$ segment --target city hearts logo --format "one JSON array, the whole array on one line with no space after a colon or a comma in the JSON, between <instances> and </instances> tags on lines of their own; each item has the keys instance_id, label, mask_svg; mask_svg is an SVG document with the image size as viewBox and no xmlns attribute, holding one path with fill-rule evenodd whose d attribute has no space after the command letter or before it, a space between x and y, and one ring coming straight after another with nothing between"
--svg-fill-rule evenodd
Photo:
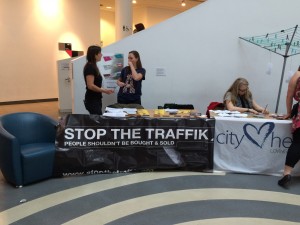
<instances>
[{"instance_id":1,"label":"city hearts logo","mask_svg":"<svg viewBox=\"0 0 300 225\"><path fill-rule=\"evenodd\" d=\"M271 134L275 127L275 124L272 122L267 122L263 124L258 128L252 124L250 124L248 123L243 126L244 133L247 138L254 144L261 148L270 134Z\"/></svg>"}]
</instances>

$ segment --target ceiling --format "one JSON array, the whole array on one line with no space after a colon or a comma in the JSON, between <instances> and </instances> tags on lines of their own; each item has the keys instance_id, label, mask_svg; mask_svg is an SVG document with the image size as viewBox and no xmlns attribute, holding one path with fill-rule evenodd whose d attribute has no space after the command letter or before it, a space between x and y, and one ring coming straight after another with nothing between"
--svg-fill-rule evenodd
<instances>
[{"instance_id":1,"label":"ceiling","mask_svg":"<svg viewBox=\"0 0 300 225\"><path fill-rule=\"evenodd\" d=\"M135 0L138 2L135 4L133 4L133 7L151 7L167 9L175 10L180 11L185 11L206 1L207 0L185 0L186 6L182 8L181 4L182 0ZM115 7L115 0L100 0L100 9L105 10L114 11ZM107 10L106 6L111 6L112 8Z\"/></svg>"}]
</instances>

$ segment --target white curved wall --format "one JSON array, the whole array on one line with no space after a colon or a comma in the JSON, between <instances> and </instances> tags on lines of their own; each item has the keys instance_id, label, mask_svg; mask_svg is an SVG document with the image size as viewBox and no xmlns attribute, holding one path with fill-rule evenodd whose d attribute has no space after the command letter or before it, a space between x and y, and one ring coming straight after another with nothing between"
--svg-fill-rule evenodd
<instances>
[{"instance_id":1,"label":"white curved wall","mask_svg":"<svg viewBox=\"0 0 300 225\"><path fill-rule=\"evenodd\" d=\"M278 0L209 0L204 3L174 17L104 48L102 52L113 53L124 53L126 59L127 53L134 49L140 52L143 65L146 69L146 79L143 83L143 92L142 101L145 108L154 108L167 102L184 103L191 103L201 112L205 112L210 101L221 101L225 91L237 77L242 76L249 80L251 89L257 102L263 106L269 104L270 111L275 111L277 96L284 58L261 48L239 39L240 36L254 36L274 32L293 27L300 21L300 15L298 11L300 4L300 0L290 0L286 1ZM288 58L286 72L297 69L300 63L299 55ZM287 83L283 82L279 112L285 112L285 98ZM116 102L116 96L104 96L104 106ZM156 76L156 68L165 68L166 76ZM267 64L271 61L273 65L272 75L266 75Z\"/></svg>"}]
</instances>

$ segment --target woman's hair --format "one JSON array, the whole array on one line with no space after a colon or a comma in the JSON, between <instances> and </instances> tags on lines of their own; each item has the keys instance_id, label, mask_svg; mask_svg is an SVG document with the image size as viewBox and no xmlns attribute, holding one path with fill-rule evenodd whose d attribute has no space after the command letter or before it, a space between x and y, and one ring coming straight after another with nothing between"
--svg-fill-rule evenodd
<instances>
[{"instance_id":1,"label":"woman's hair","mask_svg":"<svg viewBox=\"0 0 300 225\"><path fill-rule=\"evenodd\" d=\"M100 76L100 72L99 69L96 64L97 63L96 60L95 56L99 54L100 52L101 54L101 47L96 45L91 45L93 46L89 46L87 51L87 55L86 56L87 62L84 68L85 68L88 63L93 64L94 67Z\"/></svg>"},{"instance_id":2,"label":"woman's hair","mask_svg":"<svg viewBox=\"0 0 300 225\"><path fill-rule=\"evenodd\" d=\"M96 65L96 61L95 56L101 52L101 47L96 45L91 45L93 46L89 46L89 48L88 48L86 57L87 61L91 63L95 63Z\"/></svg>"},{"instance_id":3,"label":"woman's hair","mask_svg":"<svg viewBox=\"0 0 300 225\"><path fill-rule=\"evenodd\" d=\"M137 58L138 59L136 64L137 68L138 69L142 68L142 65L139 53L137 51L133 50L129 52L130 55L130 53L134 55L136 59Z\"/></svg>"},{"instance_id":4,"label":"woman's hair","mask_svg":"<svg viewBox=\"0 0 300 225\"><path fill-rule=\"evenodd\" d=\"M226 92L224 96L224 100L226 95L229 91L231 94L231 100L234 106L236 103L236 101L239 94L239 90L242 85L247 86L247 89L244 96L245 96L245 99L249 101L251 100L252 94L248 87L249 86L249 82L244 78L237 78Z\"/></svg>"}]
</instances>

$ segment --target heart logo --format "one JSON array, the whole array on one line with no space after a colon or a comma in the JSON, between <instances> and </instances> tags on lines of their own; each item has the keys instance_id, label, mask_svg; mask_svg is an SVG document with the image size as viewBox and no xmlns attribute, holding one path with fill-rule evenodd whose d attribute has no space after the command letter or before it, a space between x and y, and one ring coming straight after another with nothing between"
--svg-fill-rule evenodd
<instances>
[{"instance_id":1,"label":"heart logo","mask_svg":"<svg viewBox=\"0 0 300 225\"><path fill-rule=\"evenodd\" d=\"M273 122L267 122L263 124L262 124L258 130L253 124L248 123L243 126L244 133L247 138L254 144L261 148L268 137L274 129L275 125Z\"/></svg>"}]
</instances>

